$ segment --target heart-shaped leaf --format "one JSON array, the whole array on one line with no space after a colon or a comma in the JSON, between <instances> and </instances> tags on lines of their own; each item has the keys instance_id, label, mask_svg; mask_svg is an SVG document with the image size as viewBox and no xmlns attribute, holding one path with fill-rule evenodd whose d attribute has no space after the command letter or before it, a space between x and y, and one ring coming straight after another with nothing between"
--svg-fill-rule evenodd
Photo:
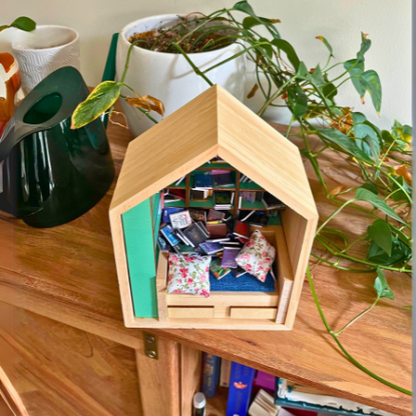
<instances>
[{"instance_id":1,"label":"heart-shaped leaf","mask_svg":"<svg viewBox=\"0 0 416 416\"><path fill-rule=\"evenodd\" d=\"M391 289L388 285L385 277L383 272L381 268L377 268L377 273L378 277L376 279L374 284L374 288L380 298L387 298L393 300L394 300L394 294Z\"/></svg>"},{"instance_id":2,"label":"heart-shaped leaf","mask_svg":"<svg viewBox=\"0 0 416 416\"><path fill-rule=\"evenodd\" d=\"M29 32L34 30L36 27L36 23L31 19L27 17L23 16L18 18L9 26L25 31Z\"/></svg>"},{"instance_id":3,"label":"heart-shaped leaf","mask_svg":"<svg viewBox=\"0 0 416 416\"><path fill-rule=\"evenodd\" d=\"M368 51L371 46L371 40L366 37L369 35L362 33L361 32L362 38L362 40L359 52L357 54L357 59L360 61L364 62L364 54Z\"/></svg>"},{"instance_id":4,"label":"heart-shaped leaf","mask_svg":"<svg viewBox=\"0 0 416 416\"><path fill-rule=\"evenodd\" d=\"M368 233L372 241L373 241L380 247L390 256L392 251L392 235L390 227L388 223L381 219L379 219L374 221L372 225L368 227Z\"/></svg>"},{"instance_id":5,"label":"heart-shaped leaf","mask_svg":"<svg viewBox=\"0 0 416 416\"><path fill-rule=\"evenodd\" d=\"M316 39L320 40L326 46L330 53L330 56L334 58L332 46L329 43L323 36L317 36Z\"/></svg>"},{"instance_id":6,"label":"heart-shaped leaf","mask_svg":"<svg viewBox=\"0 0 416 416\"><path fill-rule=\"evenodd\" d=\"M366 89L370 94L374 108L376 109L378 116L381 109L382 95L382 91L380 79L376 71L372 70L368 70L361 75L362 78L365 82Z\"/></svg>"},{"instance_id":7,"label":"heart-shaped leaf","mask_svg":"<svg viewBox=\"0 0 416 416\"><path fill-rule=\"evenodd\" d=\"M282 39L275 39L270 42L280 50L284 51L287 56L288 59L295 69L297 71L298 71L300 63L299 59L294 49L289 42L286 41Z\"/></svg>"},{"instance_id":8,"label":"heart-shaped leaf","mask_svg":"<svg viewBox=\"0 0 416 416\"><path fill-rule=\"evenodd\" d=\"M120 94L121 90L123 84L112 81L105 81L97 86L90 94L85 101L79 104L72 115L71 125L71 129L76 129L82 127L96 119L107 110L114 105Z\"/></svg>"},{"instance_id":9,"label":"heart-shaped leaf","mask_svg":"<svg viewBox=\"0 0 416 416\"><path fill-rule=\"evenodd\" d=\"M305 114L307 111L308 98L301 88L297 85L291 87L288 91L288 99L290 106L292 112L294 117L299 117Z\"/></svg>"},{"instance_id":10,"label":"heart-shaped leaf","mask_svg":"<svg viewBox=\"0 0 416 416\"><path fill-rule=\"evenodd\" d=\"M368 162L368 163L372 163L372 161L366 153L358 147L354 140L353 140L338 130L334 129L322 129L318 130L318 134L343 148L343 149L347 151L354 157L358 157Z\"/></svg>"},{"instance_id":11,"label":"heart-shaped leaf","mask_svg":"<svg viewBox=\"0 0 416 416\"><path fill-rule=\"evenodd\" d=\"M366 93L366 88L363 84L361 76L364 71L364 63L356 59L353 59L348 61L344 62L344 68L349 71L349 73L352 82L355 88L359 94L362 99Z\"/></svg>"},{"instance_id":12,"label":"heart-shaped leaf","mask_svg":"<svg viewBox=\"0 0 416 416\"><path fill-rule=\"evenodd\" d=\"M401 223L406 223L386 202L377 195L366 189L361 187L356 190L356 194L355 199L363 201L368 202L376 208L384 212L385 214Z\"/></svg>"},{"instance_id":13,"label":"heart-shaped leaf","mask_svg":"<svg viewBox=\"0 0 416 416\"><path fill-rule=\"evenodd\" d=\"M251 16L247 16L249 17L244 18L242 24L243 24L243 28L247 30L259 25L266 25L266 26L282 22L278 19L269 19L261 17L257 17L257 18Z\"/></svg>"}]
</instances>

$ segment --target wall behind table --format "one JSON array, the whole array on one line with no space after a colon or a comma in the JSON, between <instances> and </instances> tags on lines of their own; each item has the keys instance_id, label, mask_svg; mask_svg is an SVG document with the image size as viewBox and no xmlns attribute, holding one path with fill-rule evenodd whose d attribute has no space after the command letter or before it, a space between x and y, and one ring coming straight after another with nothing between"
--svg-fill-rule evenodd
<instances>
[{"instance_id":1,"label":"wall behind table","mask_svg":"<svg viewBox=\"0 0 416 416\"><path fill-rule=\"evenodd\" d=\"M378 121L368 95L366 106L362 105L355 90L348 84L337 99L339 104L351 106L357 111L365 112L369 118L383 128L388 128L396 118L403 123L411 124L411 0L250 0L259 15L267 17L278 18L283 22L278 25L282 37L292 43L301 59L310 67L315 67L318 62L325 63L327 56L326 48L315 37L319 35L325 36L332 45L337 60L346 60L354 57L359 48L361 36L360 32L368 33L373 44L366 56L366 69L376 69L380 76L383 88L383 101L381 117ZM71 26L81 34L81 60L82 72L89 85L95 85L100 81L109 45L111 35L133 20L152 15L170 13L188 13L194 11L209 12L224 7L231 7L235 0L153 0L124 0L120 1L108 0L20 0L14 3L7 0L0 0L1 24L9 23L20 15L30 16L40 24L54 24ZM287 113L274 109L266 114L267 119L288 123ZM11 30L0 34L0 51L10 50L10 39L13 34ZM255 109L258 103L254 99L246 104ZM248 80L247 91L251 89L253 83Z\"/></svg>"}]
</instances>

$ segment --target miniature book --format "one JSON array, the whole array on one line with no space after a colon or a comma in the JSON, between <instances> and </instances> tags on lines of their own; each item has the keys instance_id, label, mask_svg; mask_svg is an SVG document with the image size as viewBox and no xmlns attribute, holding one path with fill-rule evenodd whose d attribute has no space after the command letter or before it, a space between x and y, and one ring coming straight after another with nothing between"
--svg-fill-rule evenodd
<instances>
[{"instance_id":1,"label":"miniature book","mask_svg":"<svg viewBox=\"0 0 416 416\"><path fill-rule=\"evenodd\" d=\"M234 229L233 234L237 236L238 237L246 238L248 239L249 238L250 230L250 225L244 222L243 222L236 220L234 224Z\"/></svg>"},{"instance_id":2,"label":"miniature book","mask_svg":"<svg viewBox=\"0 0 416 416\"><path fill-rule=\"evenodd\" d=\"M183 231L183 232L188 239L196 246L200 245L202 243L207 240L207 236L198 225L200 223L193 223Z\"/></svg>"},{"instance_id":3,"label":"miniature book","mask_svg":"<svg viewBox=\"0 0 416 416\"><path fill-rule=\"evenodd\" d=\"M224 251L222 260L221 265L223 267L232 268L234 269L238 267L237 263L236 262L236 258L240 252L238 248L237 250L230 248L225 248Z\"/></svg>"},{"instance_id":4,"label":"miniature book","mask_svg":"<svg viewBox=\"0 0 416 416\"><path fill-rule=\"evenodd\" d=\"M222 267L220 258L215 258L211 260L210 271L217 279L220 279L232 272L230 268Z\"/></svg>"},{"instance_id":5,"label":"miniature book","mask_svg":"<svg viewBox=\"0 0 416 416\"><path fill-rule=\"evenodd\" d=\"M210 255L218 253L224 250L224 248L221 244L217 243L207 242L203 242L205 243L201 243L199 246L206 254Z\"/></svg>"},{"instance_id":6,"label":"miniature book","mask_svg":"<svg viewBox=\"0 0 416 416\"><path fill-rule=\"evenodd\" d=\"M227 235L227 226L224 222L220 224L212 224L214 225L209 224L207 225L207 229L209 233L209 238L213 239L226 237Z\"/></svg>"},{"instance_id":7,"label":"miniature book","mask_svg":"<svg viewBox=\"0 0 416 416\"><path fill-rule=\"evenodd\" d=\"M173 233L173 230L171 226L169 225L167 225L160 230L163 235L169 243L170 244L173 246L174 246L179 243L180 243L180 239Z\"/></svg>"},{"instance_id":8,"label":"miniature book","mask_svg":"<svg viewBox=\"0 0 416 416\"><path fill-rule=\"evenodd\" d=\"M183 211L171 214L169 216L172 227L175 228L182 229L187 227L192 224L192 220L190 216L190 214L188 210L184 211Z\"/></svg>"}]
</instances>

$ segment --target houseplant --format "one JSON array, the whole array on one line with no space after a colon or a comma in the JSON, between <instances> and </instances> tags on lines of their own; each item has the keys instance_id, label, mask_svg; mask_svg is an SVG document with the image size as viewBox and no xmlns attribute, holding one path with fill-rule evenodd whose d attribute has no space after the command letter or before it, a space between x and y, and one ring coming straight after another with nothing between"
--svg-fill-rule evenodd
<instances>
[{"instance_id":1,"label":"houseplant","mask_svg":"<svg viewBox=\"0 0 416 416\"><path fill-rule=\"evenodd\" d=\"M188 52L198 67L206 68L233 56L243 50L240 44L230 41L218 48L210 49L208 44L205 48L191 48L193 42L198 40L188 35L204 16L193 14L186 16L180 16L172 14L144 18L131 23L121 30L118 40L116 66L116 73L121 75L116 79L121 79L127 55L132 41L137 41L136 46L130 52L129 70L125 78L125 83L135 90L156 97L165 104L166 116L175 111L204 91L208 86L205 81L196 75L189 66L186 58L180 54L176 48L155 47L151 45L147 48L142 36L133 36L138 33L148 33L152 44L157 45L153 38L158 39L161 44L161 36L172 36L184 38L182 43L190 46ZM244 98L245 70L245 55L240 57L225 64L213 76L213 82L219 84L225 88L240 100ZM139 116L132 107L122 100L122 106L131 130L136 137L153 125L153 121ZM211 21L210 31L226 30L222 21ZM127 95L128 89L124 86L122 93ZM161 115L153 114L157 120L161 120Z\"/></svg>"},{"instance_id":2,"label":"houseplant","mask_svg":"<svg viewBox=\"0 0 416 416\"><path fill-rule=\"evenodd\" d=\"M375 300L373 304L339 330L335 331L328 325L318 300L309 269L307 275L315 301L327 330L349 360L372 377L406 394L410 392L383 379L361 365L345 349L338 338L348 327L374 308L381 298L394 299L394 295L388 285L384 271L394 271L402 273L404 278L409 278L412 260L411 237L412 180L410 166L412 128L396 121L390 130L381 130L362 113L355 112L349 107L337 105L335 99L341 86L351 82L363 100L369 94L376 113L381 111L382 97L381 83L377 71L365 69L365 56L372 43L366 34L362 34L360 48L355 57L347 61L330 64L334 57L330 43L321 36L316 37L329 50L326 65L308 69L289 42L283 39L274 25L275 20L257 16L247 1L240 1L230 9L223 9L209 15L206 20L224 18L238 29L236 33L224 36L221 41L231 37L243 47L242 51L227 59L206 69L199 68L183 48L173 38L171 46L178 49L195 72L210 85L209 73L244 54L255 63L257 81L249 95L262 94L264 103L259 112L261 116L269 106L283 106L291 110L292 116L286 136L301 136L304 144L303 154L310 162L328 198L334 205L334 212L323 220L315 235L316 251L311 255L318 261L351 273L374 273ZM354 186L340 185L330 190L320 162L322 155L328 152L335 152L348 160L352 169L358 172L358 184ZM334 227L333 220L346 207L357 211L370 222L368 229L356 238L351 238L344 228ZM92 107L87 99L73 116L74 124L89 122L85 110ZM96 111L105 111L114 104L104 93L99 98L102 104ZM262 26L267 30L269 39L259 35L256 26ZM362 255L355 254L351 249L362 244ZM245 17L241 23L235 17L235 12L243 13ZM202 18L199 29L203 31L207 23ZM342 66L343 70L341 74L334 73L334 69ZM318 150L312 149L311 143L319 143ZM278 98L282 99L284 104L275 104ZM294 127L295 121L300 127Z\"/></svg>"}]
</instances>

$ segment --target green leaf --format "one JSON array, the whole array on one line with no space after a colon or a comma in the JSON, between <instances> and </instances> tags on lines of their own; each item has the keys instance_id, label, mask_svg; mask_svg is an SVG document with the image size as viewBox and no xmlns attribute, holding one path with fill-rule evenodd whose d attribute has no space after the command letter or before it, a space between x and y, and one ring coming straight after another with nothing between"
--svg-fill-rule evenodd
<instances>
[{"instance_id":1,"label":"green leaf","mask_svg":"<svg viewBox=\"0 0 416 416\"><path fill-rule=\"evenodd\" d=\"M6 25L1 25L0 28L0 32L11 27L12 26Z\"/></svg>"},{"instance_id":2,"label":"green leaf","mask_svg":"<svg viewBox=\"0 0 416 416\"><path fill-rule=\"evenodd\" d=\"M265 19L257 16L252 8L246 0L244 0L236 3L231 10L239 11L247 14L260 24L264 25L273 36L276 39L280 39L279 33L273 24L269 24L270 21L274 22L274 19ZM246 24L250 25L253 20L247 20Z\"/></svg>"},{"instance_id":3,"label":"green leaf","mask_svg":"<svg viewBox=\"0 0 416 416\"><path fill-rule=\"evenodd\" d=\"M311 75L311 78L313 82L316 86L321 87L326 84L326 82L322 74L320 67L320 65L318 64Z\"/></svg>"},{"instance_id":4,"label":"green leaf","mask_svg":"<svg viewBox=\"0 0 416 416\"><path fill-rule=\"evenodd\" d=\"M267 44L259 45L258 48L261 48L265 53L270 60L273 56L273 49L270 42L269 43L268 39L261 37L260 39L259 37L259 42L264 43L266 43Z\"/></svg>"},{"instance_id":5,"label":"green leaf","mask_svg":"<svg viewBox=\"0 0 416 416\"><path fill-rule=\"evenodd\" d=\"M252 16L255 16L255 12L246 0L244 0L237 2L233 7L233 9L239 11L243 12Z\"/></svg>"},{"instance_id":6,"label":"green leaf","mask_svg":"<svg viewBox=\"0 0 416 416\"><path fill-rule=\"evenodd\" d=\"M372 161L367 154L360 149L357 145L355 141L342 133L338 130L334 129L322 129L318 130L318 134L329 140L334 143L341 147L355 157L358 157L363 160L369 163L372 163Z\"/></svg>"},{"instance_id":7,"label":"green leaf","mask_svg":"<svg viewBox=\"0 0 416 416\"><path fill-rule=\"evenodd\" d=\"M370 156L376 161L378 160L380 152L381 133L379 129L367 120L365 116L361 113L357 112L352 112L353 120L353 128L354 136L358 138L364 140L357 140L356 142L358 147L360 147L366 154Z\"/></svg>"},{"instance_id":8,"label":"green leaf","mask_svg":"<svg viewBox=\"0 0 416 416\"><path fill-rule=\"evenodd\" d=\"M396 202L399 201L403 200L407 200L407 197L405 192L407 192L410 196L412 192L412 188L406 183L405 179L401 176L398 177L394 179L400 184L398 185L395 181L391 181L393 194L392 193L391 199Z\"/></svg>"},{"instance_id":9,"label":"green leaf","mask_svg":"<svg viewBox=\"0 0 416 416\"><path fill-rule=\"evenodd\" d=\"M373 193L366 189L361 187L356 190L356 194L355 199L363 201L368 202L376 208L380 210L390 217L400 222L405 224L405 221L382 199Z\"/></svg>"},{"instance_id":10,"label":"green leaf","mask_svg":"<svg viewBox=\"0 0 416 416\"><path fill-rule=\"evenodd\" d=\"M300 63L299 59L294 49L289 42L286 41L282 39L275 39L271 41L271 45L272 44L278 48L279 50L283 50L286 54L289 61L292 64L296 71L298 71Z\"/></svg>"},{"instance_id":11,"label":"green leaf","mask_svg":"<svg viewBox=\"0 0 416 416\"><path fill-rule=\"evenodd\" d=\"M358 59L355 59L344 62L344 68L348 71L350 76L352 77L351 80L355 88L359 94L360 98L364 97L366 91L366 87L364 86L362 81L361 76L364 71L364 63L361 61L356 60Z\"/></svg>"},{"instance_id":12,"label":"green leaf","mask_svg":"<svg viewBox=\"0 0 416 416\"><path fill-rule=\"evenodd\" d=\"M367 260L380 265L391 266L395 266L397 267L402 264L410 258L412 254L411 248L403 242L395 237L393 237L393 244L392 253L389 257L386 252L379 246L375 243L371 242L368 252L367 256Z\"/></svg>"},{"instance_id":13,"label":"green leaf","mask_svg":"<svg viewBox=\"0 0 416 416\"><path fill-rule=\"evenodd\" d=\"M307 111L308 98L301 88L297 85L291 87L288 91L288 101L290 105L290 108L292 112L294 117L299 117L305 114Z\"/></svg>"},{"instance_id":14,"label":"green leaf","mask_svg":"<svg viewBox=\"0 0 416 416\"><path fill-rule=\"evenodd\" d=\"M407 310L413 311L412 310L412 305L408 306L403 306L402 309Z\"/></svg>"},{"instance_id":15,"label":"green leaf","mask_svg":"<svg viewBox=\"0 0 416 416\"><path fill-rule=\"evenodd\" d=\"M34 30L36 27L36 23L31 19L23 16L18 18L9 26L25 31L29 32Z\"/></svg>"},{"instance_id":16,"label":"green leaf","mask_svg":"<svg viewBox=\"0 0 416 416\"><path fill-rule=\"evenodd\" d=\"M366 89L370 94L374 108L376 109L378 115L379 115L381 108L382 96L382 92L381 83L378 75L376 71L372 70L368 70L361 75L362 79L366 82L364 84Z\"/></svg>"},{"instance_id":17,"label":"green leaf","mask_svg":"<svg viewBox=\"0 0 416 416\"><path fill-rule=\"evenodd\" d=\"M123 84L112 81L105 81L97 86L90 94L85 101L79 104L72 115L71 129L76 129L82 127L96 119L103 113L113 106L120 94L121 90Z\"/></svg>"},{"instance_id":18,"label":"green leaf","mask_svg":"<svg viewBox=\"0 0 416 416\"><path fill-rule=\"evenodd\" d=\"M306 79L308 77L309 73L305 64L301 61L299 65L298 69L296 73L296 78L302 79Z\"/></svg>"},{"instance_id":19,"label":"green leaf","mask_svg":"<svg viewBox=\"0 0 416 416\"><path fill-rule=\"evenodd\" d=\"M323 42L325 46L326 46L330 53L330 56L333 57L334 57L333 52L332 46L329 43L323 36L318 36L315 38Z\"/></svg>"},{"instance_id":20,"label":"green leaf","mask_svg":"<svg viewBox=\"0 0 416 416\"><path fill-rule=\"evenodd\" d=\"M381 219L379 219L374 221L372 225L368 227L368 233L372 241L373 241L379 246L387 253L389 257L391 256L392 246L392 235L390 227L388 223Z\"/></svg>"},{"instance_id":21,"label":"green leaf","mask_svg":"<svg viewBox=\"0 0 416 416\"><path fill-rule=\"evenodd\" d=\"M327 83L322 89L323 94L325 97L326 98L330 100L336 95L337 95L337 89L333 83Z\"/></svg>"},{"instance_id":22,"label":"green leaf","mask_svg":"<svg viewBox=\"0 0 416 416\"><path fill-rule=\"evenodd\" d=\"M377 273L378 277L376 279L374 284L374 288L380 298L388 298L392 300L394 300L394 295L392 291L388 285L385 277L383 272L381 268L377 268Z\"/></svg>"},{"instance_id":23,"label":"green leaf","mask_svg":"<svg viewBox=\"0 0 416 416\"><path fill-rule=\"evenodd\" d=\"M264 25L268 26L272 25L276 23L280 23L280 19L271 19L260 17L254 18L256 17L249 16L245 18L244 18L242 23L244 29L248 30L255 26Z\"/></svg>"},{"instance_id":24,"label":"green leaf","mask_svg":"<svg viewBox=\"0 0 416 416\"><path fill-rule=\"evenodd\" d=\"M366 183L361 186L361 187L368 190L376 195L378 194L378 191L377 186L372 183Z\"/></svg>"},{"instance_id":25,"label":"green leaf","mask_svg":"<svg viewBox=\"0 0 416 416\"><path fill-rule=\"evenodd\" d=\"M357 59L360 61L364 62L364 54L368 51L371 46L371 40L366 38L366 36L363 32L361 33L362 37L362 41L359 52L357 54Z\"/></svg>"}]
</instances>

